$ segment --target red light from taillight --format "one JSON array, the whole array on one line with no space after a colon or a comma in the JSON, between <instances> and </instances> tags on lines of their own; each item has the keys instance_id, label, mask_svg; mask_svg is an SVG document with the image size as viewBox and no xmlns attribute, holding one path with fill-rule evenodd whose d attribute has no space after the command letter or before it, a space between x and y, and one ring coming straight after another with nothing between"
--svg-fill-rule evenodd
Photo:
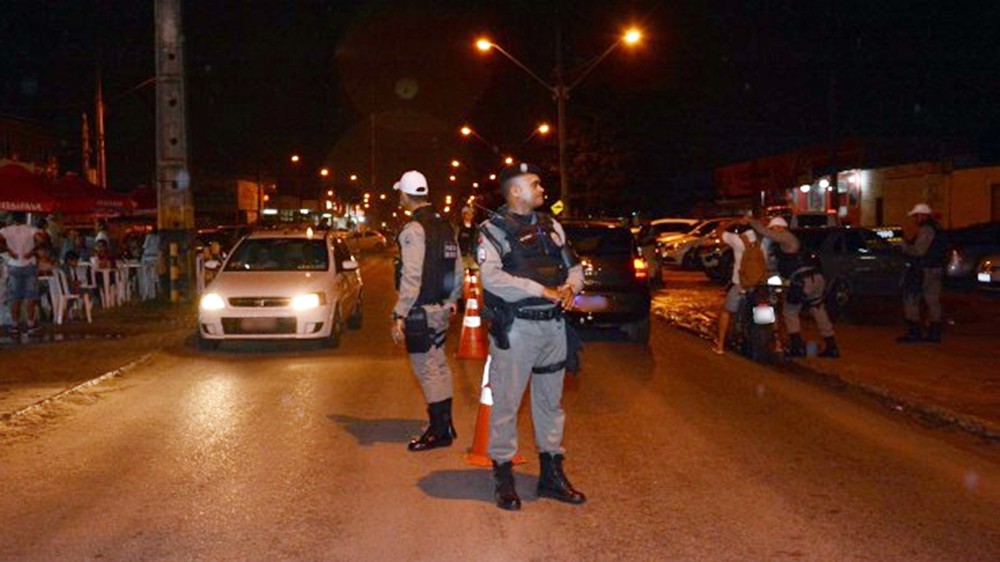
<instances>
[{"instance_id":1,"label":"red light from taillight","mask_svg":"<svg viewBox=\"0 0 1000 562\"><path fill-rule=\"evenodd\" d=\"M646 279L648 276L648 266L645 260L641 258L634 258L633 263L635 273L635 277L637 280Z\"/></svg>"}]
</instances>

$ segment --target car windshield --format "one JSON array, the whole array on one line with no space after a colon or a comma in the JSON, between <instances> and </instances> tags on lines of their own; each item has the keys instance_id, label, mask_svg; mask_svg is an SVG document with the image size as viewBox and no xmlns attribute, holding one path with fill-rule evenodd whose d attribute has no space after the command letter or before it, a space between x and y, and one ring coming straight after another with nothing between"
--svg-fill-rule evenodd
<instances>
[{"instance_id":1,"label":"car windshield","mask_svg":"<svg viewBox=\"0 0 1000 562\"><path fill-rule=\"evenodd\" d=\"M706 221L690 232L690 235L698 237L705 236L713 232L719 225L722 221Z\"/></svg>"},{"instance_id":2,"label":"car windshield","mask_svg":"<svg viewBox=\"0 0 1000 562\"><path fill-rule=\"evenodd\" d=\"M567 236L577 254L583 256L610 255L622 254L631 255L632 251L632 236L629 230L622 228L610 228L565 226L564 228Z\"/></svg>"},{"instance_id":3,"label":"car windshield","mask_svg":"<svg viewBox=\"0 0 1000 562\"><path fill-rule=\"evenodd\" d=\"M687 221L679 221L675 222L658 223L651 226L651 232L654 236L666 233L686 233L692 230L692 223Z\"/></svg>"},{"instance_id":4,"label":"car windshield","mask_svg":"<svg viewBox=\"0 0 1000 562\"><path fill-rule=\"evenodd\" d=\"M325 239L283 238L256 238L244 240L234 251L226 266L225 271L326 271L329 265Z\"/></svg>"}]
</instances>

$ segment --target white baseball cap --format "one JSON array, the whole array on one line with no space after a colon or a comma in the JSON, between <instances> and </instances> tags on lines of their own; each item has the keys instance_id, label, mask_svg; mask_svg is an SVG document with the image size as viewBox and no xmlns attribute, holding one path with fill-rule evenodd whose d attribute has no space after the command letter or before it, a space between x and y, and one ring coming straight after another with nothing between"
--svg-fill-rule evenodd
<instances>
[{"instance_id":1,"label":"white baseball cap","mask_svg":"<svg viewBox=\"0 0 1000 562\"><path fill-rule=\"evenodd\" d=\"M779 216L780 217L775 217L770 220L767 226L769 228L779 227L788 228L788 224L786 220Z\"/></svg>"},{"instance_id":2,"label":"white baseball cap","mask_svg":"<svg viewBox=\"0 0 1000 562\"><path fill-rule=\"evenodd\" d=\"M927 215L933 215L931 208L925 203L921 203L915 205L913 209L908 213L908 216L912 216L920 214Z\"/></svg>"},{"instance_id":3,"label":"white baseball cap","mask_svg":"<svg viewBox=\"0 0 1000 562\"><path fill-rule=\"evenodd\" d=\"M393 189L410 195L425 196L428 194L428 183L426 178L420 171L412 170L404 173L398 182L394 184Z\"/></svg>"}]
</instances>

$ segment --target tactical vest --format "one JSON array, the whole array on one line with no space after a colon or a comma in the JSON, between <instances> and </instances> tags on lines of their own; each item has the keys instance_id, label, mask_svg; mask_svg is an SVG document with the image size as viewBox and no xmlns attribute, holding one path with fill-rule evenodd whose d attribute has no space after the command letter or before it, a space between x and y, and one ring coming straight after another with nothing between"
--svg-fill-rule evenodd
<instances>
[{"instance_id":1,"label":"tactical vest","mask_svg":"<svg viewBox=\"0 0 1000 562\"><path fill-rule=\"evenodd\" d=\"M556 231L551 217L543 213L536 213L537 220L534 225L507 213L497 213L489 221L503 232L511 250L501 256L502 270L514 276L531 279L547 287L555 287L564 283L568 276L568 263L564 256L563 247L557 246L553 239L553 235ZM533 297L519 302L518 306L551 305L550 301L540 297ZM500 297L486 293L492 297L491 301Z\"/></svg>"},{"instance_id":2,"label":"tactical vest","mask_svg":"<svg viewBox=\"0 0 1000 562\"><path fill-rule=\"evenodd\" d=\"M947 238L939 226L935 221L930 221L926 224L932 228L934 232L934 236L930 245L927 251L920 261L923 268L944 268L947 263L947 257L948 243Z\"/></svg>"},{"instance_id":3,"label":"tactical vest","mask_svg":"<svg viewBox=\"0 0 1000 562\"><path fill-rule=\"evenodd\" d=\"M413 220L422 226L425 236L425 251L421 279L420 291L414 306L442 303L449 297L456 286L455 271L455 263L459 256L459 252L454 231L450 223L433 209L429 204L418 209L412 213Z\"/></svg>"},{"instance_id":4,"label":"tactical vest","mask_svg":"<svg viewBox=\"0 0 1000 562\"><path fill-rule=\"evenodd\" d=\"M799 252L787 253L782 250L779 244L774 243L772 246L776 258L778 271L780 276L785 279L791 278L794 273L802 267L803 263L801 256L801 249Z\"/></svg>"}]
</instances>

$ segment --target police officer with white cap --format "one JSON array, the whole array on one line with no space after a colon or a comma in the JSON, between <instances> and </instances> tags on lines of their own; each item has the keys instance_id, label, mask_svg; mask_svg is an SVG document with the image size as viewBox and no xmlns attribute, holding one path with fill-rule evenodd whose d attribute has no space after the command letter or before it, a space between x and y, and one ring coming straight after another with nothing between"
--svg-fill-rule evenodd
<instances>
[{"instance_id":1,"label":"police officer with white cap","mask_svg":"<svg viewBox=\"0 0 1000 562\"><path fill-rule=\"evenodd\" d=\"M903 243L903 253L911 259L903 282L903 300L906 331L896 340L900 343L929 342L937 343L941 341L942 329L942 318L940 300L943 273L947 258L947 241L939 226L933 218L930 206L925 203L916 204L908 214L917 225L916 235L911 239L905 239ZM920 308L921 300L925 302L928 310L929 322L926 338L922 333Z\"/></svg>"},{"instance_id":2,"label":"police officer with white cap","mask_svg":"<svg viewBox=\"0 0 1000 562\"><path fill-rule=\"evenodd\" d=\"M392 312L393 324L391 335L397 344L405 342L412 366L423 391L429 417L429 425L422 435L410 441L408 448L412 451L422 451L450 445L457 436L452 421L452 374L444 353L444 344L450 316L455 312L457 300L461 293L462 266L454 231L449 222L433 209L428 199L428 184L424 175L417 171L407 171L393 187L400 192L400 206L413 217L401 231L397 239L400 252L396 273L398 298Z\"/></svg>"},{"instance_id":3,"label":"police officer with white cap","mask_svg":"<svg viewBox=\"0 0 1000 562\"><path fill-rule=\"evenodd\" d=\"M498 507L508 510L520 510L521 502L515 488L512 464L517 448L517 420L519 407L527 385L531 381L531 404L536 443L540 452L541 473L537 489L538 495L573 504L585 503L586 497L572 486L564 473L562 440L565 421L561 400L568 353L568 327L563 317L563 309L570 307L574 297L583 287L582 268L567 241L562 227L550 215L535 210L545 202L538 167L522 163L505 168L499 176L500 188L506 204L481 225L477 256L479 262L487 314L490 318L490 352L488 377L494 400L491 411L488 453L493 462L495 497Z\"/></svg>"},{"instance_id":4,"label":"police officer with white cap","mask_svg":"<svg viewBox=\"0 0 1000 562\"><path fill-rule=\"evenodd\" d=\"M789 281L788 291L784 295L782 314L789 340L786 357L802 357L806 356L805 345L801 333L801 325L800 316L803 306L807 306L825 343L824 349L818 354L820 357L837 358L840 354L833 326L825 307L825 281L819 268L809 263L802 254L801 244L797 236L789 230L787 221L781 217L773 217L765 227L761 222L751 218L748 222L755 231L775 243L771 245L777 264L777 269L780 276Z\"/></svg>"}]
</instances>

